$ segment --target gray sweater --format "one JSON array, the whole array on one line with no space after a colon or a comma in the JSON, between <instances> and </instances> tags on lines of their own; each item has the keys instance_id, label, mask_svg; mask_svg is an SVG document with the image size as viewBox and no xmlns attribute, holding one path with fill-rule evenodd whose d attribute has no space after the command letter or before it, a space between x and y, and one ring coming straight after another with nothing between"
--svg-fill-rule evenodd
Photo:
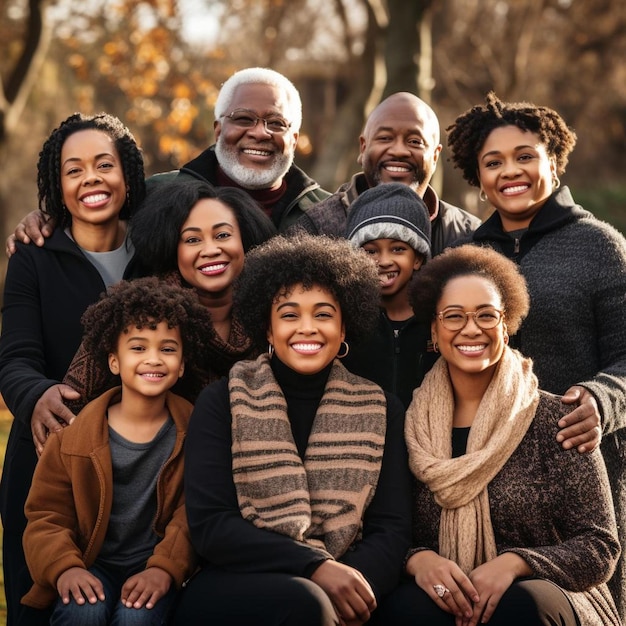
<instances>
[{"instance_id":1,"label":"gray sweater","mask_svg":"<svg viewBox=\"0 0 626 626\"><path fill-rule=\"evenodd\" d=\"M530 313L511 345L533 360L540 388L562 395L571 385L582 385L594 395L600 408L603 433L602 450L612 488L620 541L626 544L626 239L612 227L576 205L567 187L563 187L553 194L532 221L527 231L516 241L503 231L499 215L495 212L473 235L474 242L489 245L517 262L527 281L531 299ZM609 585L623 620L626 616L626 562L623 556Z\"/></svg>"}]
</instances>

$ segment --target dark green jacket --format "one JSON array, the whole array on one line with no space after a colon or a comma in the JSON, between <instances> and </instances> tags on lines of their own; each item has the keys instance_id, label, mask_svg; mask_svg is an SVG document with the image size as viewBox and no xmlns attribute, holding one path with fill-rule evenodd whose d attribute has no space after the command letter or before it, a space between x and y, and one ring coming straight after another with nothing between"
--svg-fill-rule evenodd
<instances>
[{"instance_id":1,"label":"dark green jacket","mask_svg":"<svg viewBox=\"0 0 626 626\"><path fill-rule=\"evenodd\" d=\"M314 205L331 195L296 165L292 165L285 176L287 190L283 197L273 206L271 217L278 230L283 232L305 214ZM174 178L185 177L204 180L215 186L217 185L218 162L213 145L194 159L187 163L179 170L154 175L148 179L147 186L149 192L155 183L172 181Z\"/></svg>"}]
</instances>

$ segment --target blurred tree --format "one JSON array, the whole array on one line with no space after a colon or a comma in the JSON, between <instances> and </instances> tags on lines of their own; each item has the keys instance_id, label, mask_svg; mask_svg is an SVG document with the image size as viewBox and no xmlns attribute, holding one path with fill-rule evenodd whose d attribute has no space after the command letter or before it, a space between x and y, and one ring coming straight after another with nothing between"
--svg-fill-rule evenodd
<instances>
[{"instance_id":1,"label":"blurred tree","mask_svg":"<svg viewBox=\"0 0 626 626\"><path fill-rule=\"evenodd\" d=\"M589 184L611 179L626 167L626 21L626 4L621 0L529 0L522 2L495 0L443 0L436 4L433 29L436 42L433 71L437 81L433 96L447 123L463 110L481 101L491 88L505 100L529 100L557 109L578 132L579 143L571 158L570 172L578 171L577 180Z\"/></svg>"},{"instance_id":2,"label":"blurred tree","mask_svg":"<svg viewBox=\"0 0 626 626\"><path fill-rule=\"evenodd\" d=\"M81 110L105 109L116 114L133 129L144 150L147 171L151 173L174 168L196 155L199 146L208 145L212 119L207 111L215 100L216 90L212 72L206 70L207 63L221 56L219 50L207 50L203 55L191 49L183 39L181 17L176 0L153 0L138 2L131 0L114 0L96 5L71 5L71 19L66 19L59 36L63 54L76 76L75 97Z\"/></svg>"},{"instance_id":3,"label":"blurred tree","mask_svg":"<svg viewBox=\"0 0 626 626\"><path fill-rule=\"evenodd\" d=\"M40 69L50 42L50 27L44 23L43 15L44 9L47 4L46 0L28 0L27 7L21 7L15 2L6 4L4 9L8 18L12 14L17 16L24 10L26 14L18 29L12 28L9 20L3 20L0 32L0 39L3 43L2 63L0 70L0 145L15 128L25 106Z\"/></svg>"},{"instance_id":4,"label":"blurred tree","mask_svg":"<svg viewBox=\"0 0 626 626\"><path fill-rule=\"evenodd\" d=\"M25 3L11 1L5 2L0 11L0 168L4 175L0 177L0 233L7 232L13 223L13 214L10 210L10 201L14 199L12 187L14 181L8 161L13 155L12 140L16 134L30 95L36 83L51 40L51 30L43 18L44 10L48 3L46 0L29 0ZM0 258L0 288L3 287L6 268L6 258L3 254Z\"/></svg>"}]
</instances>

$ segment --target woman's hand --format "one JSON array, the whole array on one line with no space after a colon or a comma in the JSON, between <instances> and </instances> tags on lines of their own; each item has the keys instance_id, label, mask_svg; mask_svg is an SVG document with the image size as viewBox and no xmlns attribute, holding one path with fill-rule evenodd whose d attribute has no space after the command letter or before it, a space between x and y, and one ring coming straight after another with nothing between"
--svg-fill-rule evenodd
<instances>
[{"instance_id":1,"label":"woman's hand","mask_svg":"<svg viewBox=\"0 0 626 626\"><path fill-rule=\"evenodd\" d=\"M150 567L145 570L128 578L121 589L121 601L128 608L140 609L144 606L148 609L153 608L156 604L170 589L172 582L172 577L168 572L158 567Z\"/></svg>"},{"instance_id":2,"label":"woman's hand","mask_svg":"<svg viewBox=\"0 0 626 626\"><path fill-rule=\"evenodd\" d=\"M502 596L515 580L520 577L532 575L532 570L523 558L514 553L506 552L474 569L468 576L478 591L480 599L474 603L474 609L472 617L466 625L470 626L476 626L479 622L488 623Z\"/></svg>"},{"instance_id":3,"label":"woman's hand","mask_svg":"<svg viewBox=\"0 0 626 626\"><path fill-rule=\"evenodd\" d=\"M563 403L578 405L572 412L560 419L558 424L561 429L556 438L566 450L576 447L578 453L591 452L600 444L602 432L601 427L601 420L597 403L595 398L585 387L572 386L562 398Z\"/></svg>"},{"instance_id":4,"label":"woman's hand","mask_svg":"<svg viewBox=\"0 0 626 626\"><path fill-rule=\"evenodd\" d=\"M377 605L375 597L370 585L365 578L358 570L333 560L326 560L317 568L310 579L321 587L329 596L342 623L348 626L359 626L369 620Z\"/></svg>"},{"instance_id":5,"label":"woman's hand","mask_svg":"<svg viewBox=\"0 0 626 626\"><path fill-rule=\"evenodd\" d=\"M72 422L75 416L64 403L64 400L76 400L80 398L80 394L71 387L64 384L56 384L46 390L36 404L31 417L31 431L37 455L40 456L49 433L58 431Z\"/></svg>"},{"instance_id":6,"label":"woman's hand","mask_svg":"<svg viewBox=\"0 0 626 626\"><path fill-rule=\"evenodd\" d=\"M79 567L72 567L61 574L57 580L57 590L63 603L67 605L70 601L70 595L78 605L83 605L86 600L91 604L95 604L98 600L104 601L105 597L103 585L100 580L86 569Z\"/></svg>"},{"instance_id":7,"label":"woman's hand","mask_svg":"<svg viewBox=\"0 0 626 626\"><path fill-rule=\"evenodd\" d=\"M457 625L466 624L473 615L473 604L479 602L479 593L472 582L454 562L439 555L435 551L425 550L412 555L407 562L406 571L415 578L416 584L428 594L439 607L449 613L455 615ZM445 592L441 597L436 590L442 585Z\"/></svg>"}]
</instances>

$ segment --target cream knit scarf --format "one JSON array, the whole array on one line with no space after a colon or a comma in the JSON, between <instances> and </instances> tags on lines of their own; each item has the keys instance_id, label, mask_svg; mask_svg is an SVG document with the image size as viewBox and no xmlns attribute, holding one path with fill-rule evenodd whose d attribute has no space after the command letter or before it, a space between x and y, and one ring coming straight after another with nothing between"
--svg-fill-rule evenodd
<instances>
[{"instance_id":1,"label":"cream knit scarf","mask_svg":"<svg viewBox=\"0 0 626 626\"><path fill-rule=\"evenodd\" d=\"M274 376L266 354L253 361L241 361L234 365L229 375L229 385L232 421L232 448L234 481L242 517L259 527L274 531L324 550L334 558L340 557L361 535L363 514L374 494L380 473L386 430L386 399L380 387L347 371L338 361L334 361L312 428L303 462L299 455L292 435L285 398Z\"/></svg>"},{"instance_id":2,"label":"cream knit scarf","mask_svg":"<svg viewBox=\"0 0 626 626\"><path fill-rule=\"evenodd\" d=\"M416 478L427 485L442 510L439 531L439 553L457 564L466 573L497 555L490 513L487 486L498 473L522 440L534 417L539 398L537 379L532 370L532 362L518 352L506 347L492 379L481 401L469 435L466 455L451 459L451 440L454 398L446 360L440 358L414 394L406 416L405 432L411 469Z\"/></svg>"}]
</instances>

